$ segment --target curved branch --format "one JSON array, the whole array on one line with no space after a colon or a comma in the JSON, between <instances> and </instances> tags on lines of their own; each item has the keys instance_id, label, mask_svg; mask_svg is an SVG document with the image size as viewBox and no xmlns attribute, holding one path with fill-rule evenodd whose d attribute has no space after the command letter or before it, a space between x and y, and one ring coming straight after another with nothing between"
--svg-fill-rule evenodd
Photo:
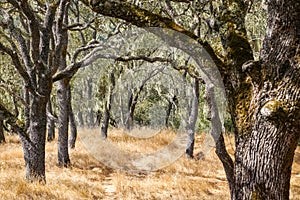
<instances>
[{"instance_id":1,"label":"curved branch","mask_svg":"<svg viewBox=\"0 0 300 200\"><path fill-rule=\"evenodd\" d=\"M158 15L134 5L127 2L120 1L114 0L81 0L81 2L88 6L95 12L103 15L120 19L125 20L125 21L142 28L151 27L158 27L170 29L177 31L195 40L202 45L207 52L215 63L219 69L222 74L224 71L224 63L218 58L213 49L208 43L203 41L197 36L191 32L178 25L171 19ZM176 2L184 2L179 0Z\"/></svg>"}]
</instances>

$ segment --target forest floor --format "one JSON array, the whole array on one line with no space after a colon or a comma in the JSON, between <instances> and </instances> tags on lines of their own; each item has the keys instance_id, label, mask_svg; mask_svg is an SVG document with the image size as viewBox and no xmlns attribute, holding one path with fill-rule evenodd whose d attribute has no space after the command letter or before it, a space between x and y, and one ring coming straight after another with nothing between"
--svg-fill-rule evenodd
<instances>
[{"instance_id":1,"label":"forest floor","mask_svg":"<svg viewBox=\"0 0 300 200\"><path fill-rule=\"evenodd\" d=\"M131 173L106 167L87 150L79 139L75 149L70 149L71 167L67 168L61 168L57 166L57 140L46 144L46 171L47 185L27 183L25 180L25 171L22 148L19 140L17 136L6 136L7 143L0 145L0 199L8 200L13 199L79 199L136 200L151 199L206 200L230 199L228 186L222 165L213 151L200 160L189 159L183 156L172 164L164 168L154 172L144 173ZM171 132L165 131L150 139L144 140L133 139L125 135L119 130L114 130L109 133L109 140L115 143L118 147L127 151L138 152L145 152L154 151L161 148L175 137ZM300 148L298 147L296 151L292 174L290 198L295 200L300 199ZM225 136L228 150L232 155L234 145L230 136ZM199 134L196 139L195 148L196 154L199 150L203 139L203 135ZM78 134L87 135L97 132L100 130L80 130Z\"/></svg>"}]
</instances>

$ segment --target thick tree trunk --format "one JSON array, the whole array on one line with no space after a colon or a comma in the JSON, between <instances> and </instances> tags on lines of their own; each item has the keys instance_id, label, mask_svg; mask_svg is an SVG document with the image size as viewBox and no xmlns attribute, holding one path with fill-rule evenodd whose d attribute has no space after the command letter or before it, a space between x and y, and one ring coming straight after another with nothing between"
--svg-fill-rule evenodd
<instances>
[{"instance_id":1,"label":"thick tree trunk","mask_svg":"<svg viewBox=\"0 0 300 200\"><path fill-rule=\"evenodd\" d=\"M70 129L71 133L70 131L70 137L69 144L70 148L75 148L75 145L77 137L77 126L76 124L74 115L72 107L72 103L70 101L69 108L69 115ZM70 99L71 101L71 90L69 90Z\"/></svg>"},{"instance_id":2,"label":"thick tree trunk","mask_svg":"<svg viewBox=\"0 0 300 200\"><path fill-rule=\"evenodd\" d=\"M69 81L64 79L64 80L59 81L57 91L58 102L60 114L59 113L58 126L58 164L59 166L68 167L70 163L70 161L68 149L68 135L69 119L70 97L68 91L70 90Z\"/></svg>"},{"instance_id":3,"label":"thick tree trunk","mask_svg":"<svg viewBox=\"0 0 300 200\"><path fill-rule=\"evenodd\" d=\"M68 147L68 139L69 119L69 115L71 99L70 92L70 78L64 78L58 82L57 91L57 95L60 114L59 113L58 126L58 165L62 167L67 167L70 165L70 161ZM61 43L61 52L59 62L59 70L64 70L67 66L67 61L66 61L68 41L68 34L67 30L57 30L57 34L62 38ZM64 24L68 24L68 7L66 4L65 10L65 14L62 19Z\"/></svg>"},{"instance_id":4,"label":"thick tree trunk","mask_svg":"<svg viewBox=\"0 0 300 200\"><path fill-rule=\"evenodd\" d=\"M22 140L23 149L26 168L26 179L30 181L37 181L44 182L46 181L45 172L45 152L46 130L46 125L47 121L46 112L46 107L48 100L48 98L38 96L34 96L32 100L30 116L31 123L30 124L29 131L30 143L26 140Z\"/></svg>"},{"instance_id":5,"label":"thick tree trunk","mask_svg":"<svg viewBox=\"0 0 300 200\"><path fill-rule=\"evenodd\" d=\"M252 88L252 95L246 120L244 123L237 121L239 134L236 134L235 177L235 189L233 199L289 199L289 194L291 171L294 153L300 134L300 111L299 107L300 103L300 54L299 50L300 44L300 12L298 0L289 0L277 1L269 1L268 10L269 15L267 32L265 38L260 62L254 62L245 64L243 68L251 80ZM242 125L245 129L241 129Z\"/></svg>"},{"instance_id":6,"label":"thick tree trunk","mask_svg":"<svg viewBox=\"0 0 300 200\"><path fill-rule=\"evenodd\" d=\"M3 120L0 119L0 143L4 143L5 142L4 129L3 124Z\"/></svg>"}]
</instances>

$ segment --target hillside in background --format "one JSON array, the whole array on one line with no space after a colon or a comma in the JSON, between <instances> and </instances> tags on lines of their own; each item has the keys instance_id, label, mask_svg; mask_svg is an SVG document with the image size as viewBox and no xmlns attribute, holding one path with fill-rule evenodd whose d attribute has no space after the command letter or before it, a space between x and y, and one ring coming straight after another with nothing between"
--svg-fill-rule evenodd
<instances>
[{"instance_id":1,"label":"hillside in background","mask_svg":"<svg viewBox=\"0 0 300 200\"><path fill-rule=\"evenodd\" d=\"M183 157L171 165L165 168L155 172L134 174L110 169L94 158L83 146L79 140L76 148L70 152L72 162L72 166L66 169L57 167L57 141L46 144L46 165L47 185L33 184L29 184L24 180L25 175L23 155L21 144L17 136L6 136L7 143L0 145L0 199L112 199L123 199L127 200L144 199L176 199L180 200L207 199L230 199L228 186L221 163L213 151L203 159L198 161L189 159ZM150 139L144 140L139 140L126 136L119 130L114 130L109 132L109 139L123 149L130 151L137 152L154 151L167 144L175 136L171 132L165 131ZM292 174L291 187L291 199L300 199L300 150L299 147L296 151ZM227 145L230 153L233 153L233 141L230 136L226 136ZM203 139L201 135L197 135L195 150L196 154L200 148L200 144ZM97 130L80 130L78 134L88 134L92 131L99 131Z\"/></svg>"}]
</instances>

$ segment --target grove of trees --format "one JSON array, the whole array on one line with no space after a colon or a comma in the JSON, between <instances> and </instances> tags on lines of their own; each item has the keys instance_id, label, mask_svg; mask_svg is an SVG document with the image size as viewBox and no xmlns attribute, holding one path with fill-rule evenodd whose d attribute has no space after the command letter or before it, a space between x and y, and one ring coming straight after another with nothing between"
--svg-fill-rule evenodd
<instances>
[{"instance_id":1,"label":"grove of trees","mask_svg":"<svg viewBox=\"0 0 300 200\"><path fill-rule=\"evenodd\" d=\"M195 131L199 125L196 121L200 118L215 124L223 122L214 101L215 91L198 76L198 72L189 62L189 58L175 57L176 53L155 51L139 50L139 55L124 55L124 57L115 57L103 43L114 36L125 37L126 30L136 30L154 27L173 30L185 36L203 47L217 67L224 85L227 99L227 111L232 124L235 141L235 153L233 159L228 153L225 147L222 125L212 128L211 133L215 143L216 152L224 167L230 190L232 199L289 199L291 170L294 154L300 135L300 2L296 0L270 0L266 2L258 0L167 0L160 1L129 0L0 0L0 88L1 92L0 109L0 142L5 142L3 128L9 129L20 136L24 154L27 180L45 182L45 148L47 128L48 123L48 140L53 140L55 122L58 130L58 164L63 167L68 167L71 163L68 151L69 145L74 148L77 134L75 116L79 125L96 126L100 121L102 137L106 138L109 122L113 126L122 126L130 130L136 125L159 124L154 120L160 116L157 112L150 115L149 106L158 105L157 110L162 110L167 114L160 125L177 129L181 102L185 102L189 112L185 113L189 140L186 152L190 157L194 156L193 147ZM176 87L179 79L189 84L193 98L189 100L180 97ZM181 46L175 38L167 43L171 46L175 46L188 55L191 42ZM204 103L207 108L207 116L203 116L199 111ZM119 47L135 45L133 39L130 44L118 43ZM88 100L78 104L84 95ZM68 135L69 123L71 127L70 141ZM152 68L145 67L147 63L152 63ZM166 84L162 79L168 79L170 84ZM90 76L89 70L93 72L95 77ZM166 69L162 63L173 69ZM114 62L105 62L110 58Z\"/></svg>"}]
</instances>

